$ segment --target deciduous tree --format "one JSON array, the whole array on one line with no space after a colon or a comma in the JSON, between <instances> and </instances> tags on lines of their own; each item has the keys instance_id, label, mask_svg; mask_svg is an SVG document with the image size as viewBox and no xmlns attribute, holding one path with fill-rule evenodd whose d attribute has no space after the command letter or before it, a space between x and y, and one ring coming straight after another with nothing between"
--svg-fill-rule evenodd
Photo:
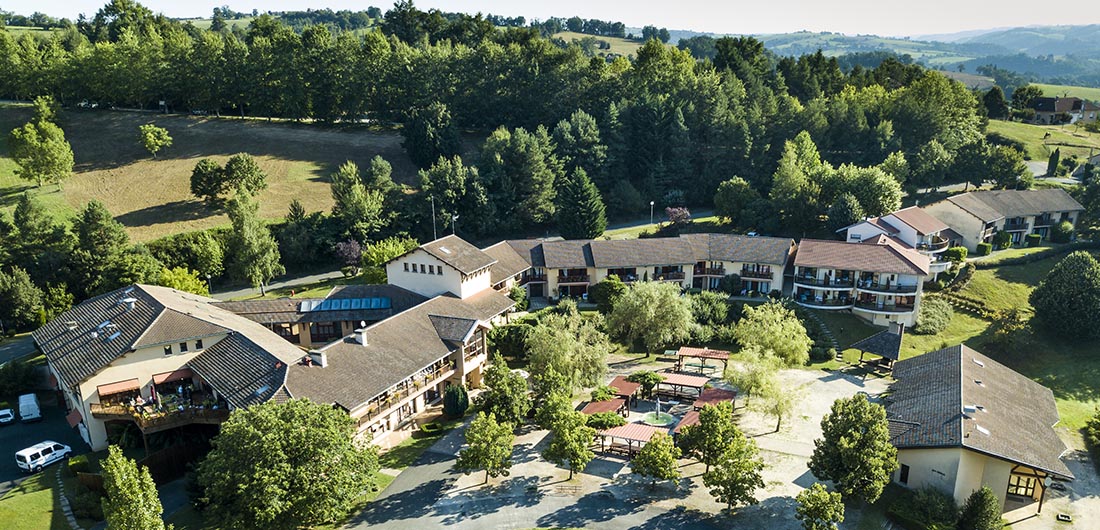
<instances>
[{"instance_id":1,"label":"deciduous tree","mask_svg":"<svg viewBox=\"0 0 1100 530\"><path fill-rule=\"evenodd\" d=\"M675 480L681 476L678 467L677 462L681 455L681 449L676 447L671 437L664 433L658 432L646 443L630 463L632 472L641 476L651 478L651 487L659 480Z\"/></svg>"},{"instance_id":2,"label":"deciduous tree","mask_svg":"<svg viewBox=\"0 0 1100 530\"><path fill-rule=\"evenodd\" d=\"M223 169L216 161L204 158L197 162L193 169L190 179L190 189L193 196L203 199L208 204L215 204L226 187L225 177Z\"/></svg>"},{"instance_id":3,"label":"deciduous tree","mask_svg":"<svg viewBox=\"0 0 1100 530\"><path fill-rule=\"evenodd\" d=\"M558 418L551 427L551 439L547 448L543 453L544 459L557 464L567 466L569 470L569 480L572 480L575 471L583 471L588 464L595 456L590 447L596 433L595 429L587 426L587 418L583 413L576 411L569 411Z\"/></svg>"},{"instance_id":4,"label":"deciduous tree","mask_svg":"<svg viewBox=\"0 0 1100 530\"><path fill-rule=\"evenodd\" d=\"M155 159L158 152L171 146L173 140L166 129L162 128L151 123L139 126L139 142Z\"/></svg>"},{"instance_id":5,"label":"deciduous tree","mask_svg":"<svg viewBox=\"0 0 1100 530\"><path fill-rule=\"evenodd\" d=\"M446 105L436 101L423 108L413 110L402 130L404 140L402 145L414 163L421 168L428 168L440 158L449 158L458 155L461 150L461 140L458 130L453 124L451 114Z\"/></svg>"},{"instance_id":6,"label":"deciduous tree","mask_svg":"<svg viewBox=\"0 0 1100 530\"><path fill-rule=\"evenodd\" d=\"M258 204L249 193L238 192L230 202L227 210L232 226L228 239L227 248L229 252L227 269L234 278L247 281L255 288L259 288L262 294L266 295L265 284L275 276L284 273L285 269L280 262L280 256L277 243L258 215Z\"/></svg>"},{"instance_id":7,"label":"deciduous tree","mask_svg":"<svg viewBox=\"0 0 1100 530\"><path fill-rule=\"evenodd\" d=\"M715 499L725 504L727 510L732 511L734 506L740 504L756 504L755 491L765 486L761 473L765 466L755 443L738 430L736 433L725 447L712 469L703 475L703 482Z\"/></svg>"},{"instance_id":8,"label":"deciduous tree","mask_svg":"<svg viewBox=\"0 0 1100 530\"><path fill-rule=\"evenodd\" d=\"M813 343L805 328L793 310L778 301L770 301L755 307L747 304L743 309L743 316L734 329L734 336L742 347L757 345L763 350L772 352L788 366L797 366L805 364L809 359L809 351Z\"/></svg>"},{"instance_id":9,"label":"deciduous tree","mask_svg":"<svg viewBox=\"0 0 1100 530\"><path fill-rule=\"evenodd\" d=\"M208 283L205 279L201 278L199 272L183 267L176 267L172 268L162 268L157 283L159 285L175 289L181 291L188 292L205 296L209 295Z\"/></svg>"},{"instance_id":10,"label":"deciduous tree","mask_svg":"<svg viewBox=\"0 0 1100 530\"><path fill-rule=\"evenodd\" d=\"M454 467L466 474L476 471L485 471L485 484L490 477L508 476L510 467L514 441L513 424L506 422L498 422L494 413L479 412L465 432L466 448L461 450Z\"/></svg>"},{"instance_id":11,"label":"deciduous tree","mask_svg":"<svg viewBox=\"0 0 1100 530\"><path fill-rule=\"evenodd\" d=\"M743 225L742 211L754 200L758 199L759 195L746 180L739 177L735 177L729 180L724 181L719 185L714 196L714 203L716 214L735 226Z\"/></svg>"},{"instance_id":12,"label":"deciduous tree","mask_svg":"<svg viewBox=\"0 0 1100 530\"><path fill-rule=\"evenodd\" d=\"M844 522L844 507L841 494L837 492L830 492L820 483L815 483L809 488L804 490L797 495L796 518L801 521L804 530L837 530L839 523Z\"/></svg>"},{"instance_id":13,"label":"deciduous tree","mask_svg":"<svg viewBox=\"0 0 1100 530\"><path fill-rule=\"evenodd\" d=\"M42 290L35 286L27 272L17 267L12 267L9 272L0 271L0 300L4 301L0 306L0 327L4 331L12 332L32 329L43 323L41 317L44 311L44 302Z\"/></svg>"},{"instance_id":14,"label":"deciduous tree","mask_svg":"<svg viewBox=\"0 0 1100 530\"><path fill-rule=\"evenodd\" d=\"M266 174L259 166L253 157L247 153L238 153L228 159L223 169L226 189L231 190L242 190L250 195L254 196L267 187Z\"/></svg>"},{"instance_id":15,"label":"deciduous tree","mask_svg":"<svg viewBox=\"0 0 1100 530\"><path fill-rule=\"evenodd\" d=\"M821 422L823 437L814 441L815 448L808 466L816 478L833 481L842 495L874 502L880 496L892 473L898 466L896 448L891 444L885 409L880 405L869 402L866 395L860 394L853 397L837 399Z\"/></svg>"},{"instance_id":16,"label":"deciduous tree","mask_svg":"<svg viewBox=\"0 0 1100 530\"><path fill-rule=\"evenodd\" d=\"M103 513L107 524L111 529L128 530L163 530L165 525L161 517L163 510L157 490L147 467L137 465L135 461L124 456L119 446L111 445L108 449L108 455L101 465L105 495L102 501Z\"/></svg>"},{"instance_id":17,"label":"deciduous tree","mask_svg":"<svg viewBox=\"0 0 1100 530\"><path fill-rule=\"evenodd\" d=\"M857 198L850 193L845 192L838 197L829 207L827 211L828 220L826 224L829 231L833 232L861 221L864 217L864 213Z\"/></svg>"},{"instance_id":18,"label":"deciduous tree","mask_svg":"<svg viewBox=\"0 0 1100 530\"><path fill-rule=\"evenodd\" d=\"M526 342L531 371L536 374L552 369L557 373L565 376L569 390L593 386L600 382L607 370L606 357L610 342L594 321L575 314L564 315L551 313L542 317L529 334Z\"/></svg>"},{"instance_id":19,"label":"deciduous tree","mask_svg":"<svg viewBox=\"0 0 1100 530\"><path fill-rule=\"evenodd\" d=\"M347 160L331 178L331 190L334 201L332 212L348 237L360 242L369 242L384 224L383 215L383 196L380 191L368 190L362 182L357 165ZM359 261L357 256L355 262Z\"/></svg>"},{"instance_id":20,"label":"deciduous tree","mask_svg":"<svg viewBox=\"0 0 1100 530\"><path fill-rule=\"evenodd\" d=\"M1057 263L1028 298L1035 311L1034 321L1044 330L1053 335L1072 336L1093 339L1100 337L1100 329L1093 324L1095 315L1100 313L1100 263L1087 252L1079 251L1070 254Z\"/></svg>"},{"instance_id":21,"label":"deciduous tree","mask_svg":"<svg viewBox=\"0 0 1100 530\"><path fill-rule=\"evenodd\" d=\"M646 350L647 357L660 348L685 339L689 336L693 320L690 300L681 296L679 284L660 282L637 282L628 288L615 304L607 319L607 326L610 332L624 338L630 343L640 340Z\"/></svg>"},{"instance_id":22,"label":"deciduous tree","mask_svg":"<svg viewBox=\"0 0 1100 530\"><path fill-rule=\"evenodd\" d=\"M709 471L712 465L717 463L733 438L739 435L739 430L733 420L733 407L731 403L719 403L721 404L704 406L699 412L699 424L684 428L679 442L686 452L705 464L705 471Z\"/></svg>"},{"instance_id":23,"label":"deciduous tree","mask_svg":"<svg viewBox=\"0 0 1100 530\"><path fill-rule=\"evenodd\" d=\"M627 285L616 275L610 273L607 277L589 288L589 301L595 303L599 312L604 315L610 314L615 304L627 290Z\"/></svg>"},{"instance_id":24,"label":"deciduous tree","mask_svg":"<svg viewBox=\"0 0 1100 530\"><path fill-rule=\"evenodd\" d=\"M490 366L485 370L484 382L487 388L478 397L482 402L484 410L496 416L500 421L516 425L520 425L524 422L532 404L527 392L528 388L527 381L519 374L509 369L506 363L499 353L494 352L490 359Z\"/></svg>"},{"instance_id":25,"label":"deciduous tree","mask_svg":"<svg viewBox=\"0 0 1100 530\"><path fill-rule=\"evenodd\" d=\"M14 172L22 178L34 182L40 187L44 181L53 182L61 189L61 183L72 174L74 159L72 150L61 128L52 122L43 120L26 124L10 132L8 143L10 156L18 167Z\"/></svg>"}]
</instances>

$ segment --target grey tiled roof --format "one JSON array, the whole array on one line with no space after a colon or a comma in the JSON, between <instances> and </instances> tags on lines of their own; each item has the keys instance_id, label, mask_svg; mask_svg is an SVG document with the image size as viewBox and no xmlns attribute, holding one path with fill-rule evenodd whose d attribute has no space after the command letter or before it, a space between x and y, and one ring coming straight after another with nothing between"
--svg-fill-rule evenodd
<instances>
[{"instance_id":1,"label":"grey tiled roof","mask_svg":"<svg viewBox=\"0 0 1100 530\"><path fill-rule=\"evenodd\" d=\"M799 243L794 265L802 267L818 267L842 270L856 270L860 271L893 273L924 276L928 274L929 260L926 256L890 243L889 238L885 238L881 244L805 239Z\"/></svg>"},{"instance_id":2,"label":"grey tiled roof","mask_svg":"<svg viewBox=\"0 0 1100 530\"><path fill-rule=\"evenodd\" d=\"M133 345L134 350L155 345L178 342L225 333L227 328L201 319L172 310L164 310L138 339Z\"/></svg>"},{"instance_id":3,"label":"grey tiled roof","mask_svg":"<svg viewBox=\"0 0 1100 530\"><path fill-rule=\"evenodd\" d=\"M638 267L662 265L682 265L702 261L721 261L785 265L790 256L794 243L791 239L768 237L754 237L732 234L703 233L699 234L687 234L676 237L615 240L570 240L566 241L510 240L505 242L528 266L558 269L595 267L600 268Z\"/></svg>"},{"instance_id":4,"label":"grey tiled roof","mask_svg":"<svg viewBox=\"0 0 1100 530\"><path fill-rule=\"evenodd\" d=\"M849 348L857 349L863 352L871 353L895 361L899 359L902 340L902 335L889 330L885 330L852 344Z\"/></svg>"},{"instance_id":5,"label":"grey tiled roof","mask_svg":"<svg viewBox=\"0 0 1100 530\"><path fill-rule=\"evenodd\" d=\"M503 241L483 249L484 252L497 261L490 269L491 277L491 283L494 285L517 275L530 268L531 264L520 255L515 248L508 244L508 242Z\"/></svg>"},{"instance_id":6,"label":"grey tiled roof","mask_svg":"<svg viewBox=\"0 0 1100 530\"><path fill-rule=\"evenodd\" d=\"M283 298L271 300L264 299L214 302L214 305L254 321L262 324L355 321L363 321L372 322L382 320L425 301L426 297L394 285L356 285L335 286L324 298ZM300 311L304 302L319 302L326 299L351 299L353 298L387 298L390 302L390 308Z\"/></svg>"},{"instance_id":7,"label":"grey tiled roof","mask_svg":"<svg viewBox=\"0 0 1100 530\"><path fill-rule=\"evenodd\" d=\"M496 260L473 245L454 235L448 235L420 246L419 248L464 274L469 274L495 264Z\"/></svg>"},{"instance_id":8,"label":"grey tiled roof","mask_svg":"<svg viewBox=\"0 0 1100 530\"><path fill-rule=\"evenodd\" d=\"M522 259L533 267L545 267L546 265L542 247L542 241L534 239L526 239L522 240L509 240L505 241Z\"/></svg>"},{"instance_id":9,"label":"grey tiled roof","mask_svg":"<svg viewBox=\"0 0 1100 530\"><path fill-rule=\"evenodd\" d=\"M545 241L541 244L543 259L547 268L560 269L593 267L593 259L588 240L566 240L564 241Z\"/></svg>"},{"instance_id":10,"label":"grey tiled roof","mask_svg":"<svg viewBox=\"0 0 1100 530\"><path fill-rule=\"evenodd\" d=\"M465 299L460 299L449 294L438 296L395 316L367 327L365 333L367 345L358 344L349 336L323 347L328 363L327 367L291 365L287 386L293 396L310 398L316 402L337 404L350 411L362 405L401 381L454 351L453 342L441 336L434 321L440 316L461 320L487 321L515 305L511 299L491 289ZM453 337L456 333L446 326L445 334Z\"/></svg>"},{"instance_id":11,"label":"grey tiled roof","mask_svg":"<svg viewBox=\"0 0 1100 530\"><path fill-rule=\"evenodd\" d=\"M642 267L660 265L682 265L695 263L695 258L692 246L686 241L680 238L648 238L646 239L618 240L594 240L589 243L593 266L599 268L634 267Z\"/></svg>"},{"instance_id":12,"label":"grey tiled roof","mask_svg":"<svg viewBox=\"0 0 1100 530\"><path fill-rule=\"evenodd\" d=\"M1074 477L1060 458L1067 448L1052 428L1059 420L1052 391L963 344L897 362L893 372L896 382L891 385L886 407L891 426L892 442L899 448L962 447L1069 478ZM980 407L971 412L964 409L971 406Z\"/></svg>"},{"instance_id":13,"label":"grey tiled roof","mask_svg":"<svg viewBox=\"0 0 1100 530\"><path fill-rule=\"evenodd\" d=\"M478 325L477 319L438 315L431 314L429 318L439 338L445 341L449 341L455 343L462 343Z\"/></svg>"},{"instance_id":14,"label":"grey tiled roof","mask_svg":"<svg viewBox=\"0 0 1100 530\"><path fill-rule=\"evenodd\" d=\"M890 214L902 222L916 230L918 234L923 235L936 234L949 229L947 225L938 219L916 206L913 206L893 212Z\"/></svg>"},{"instance_id":15,"label":"grey tiled roof","mask_svg":"<svg viewBox=\"0 0 1100 530\"><path fill-rule=\"evenodd\" d=\"M1035 216L1045 213L1076 211L1083 210L1083 206L1070 196L1065 190L1058 188L1050 189L1024 190L1002 190L978 191L955 195L946 199L986 222L991 222L1003 218Z\"/></svg>"},{"instance_id":16,"label":"grey tiled roof","mask_svg":"<svg viewBox=\"0 0 1100 530\"><path fill-rule=\"evenodd\" d=\"M781 265L785 265L790 256L794 243L793 239L761 236L753 237L733 234L706 233L708 234L683 234L679 238L691 241L705 240L706 244L706 254L695 254L695 261L722 261ZM702 250L702 246L693 242L693 247Z\"/></svg>"},{"instance_id":17,"label":"grey tiled roof","mask_svg":"<svg viewBox=\"0 0 1100 530\"><path fill-rule=\"evenodd\" d=\"M285 386L288 364L278 359L250 340L242 335L234 333L207 348L188 363L195 372L218 391L232 406L241 408L268 401L280 393L286 394Z\"/></svg>"}]
</instances>

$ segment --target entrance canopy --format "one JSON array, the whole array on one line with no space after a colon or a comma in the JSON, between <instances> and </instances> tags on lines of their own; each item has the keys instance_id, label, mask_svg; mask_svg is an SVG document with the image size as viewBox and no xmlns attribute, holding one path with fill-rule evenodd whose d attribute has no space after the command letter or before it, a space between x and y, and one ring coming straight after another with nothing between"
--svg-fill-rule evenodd
<instances>
[{"instance_id":1,"label":"entrance canopy","mask_svg":"<svg viewBox=\"0 0 1100 530\"><path fill-rule=\"evenodd\" d=\"M97 386L98 393L101 397L107 395L117 394L130 391L138 390L141 386L139 379L135 378L127 380Z\"/></svg>"}]
</instances>

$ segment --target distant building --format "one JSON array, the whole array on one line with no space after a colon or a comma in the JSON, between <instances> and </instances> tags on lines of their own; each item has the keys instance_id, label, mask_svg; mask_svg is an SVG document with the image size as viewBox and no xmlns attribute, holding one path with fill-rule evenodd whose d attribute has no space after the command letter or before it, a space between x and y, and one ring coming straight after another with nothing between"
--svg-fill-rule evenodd
<instances>
[{"instance_id":1,"label":"distant building","mask_svg":"<svg viewBox=\"0 0 1100 530\"><path fill-rule=\"evenodd\" d=\"M972 252L976 250L977 243L991 242L994 234L1001 231L1009 232L1014 244L1024 243L1026 235L1034 233L1046 238L1052 225L1065 221L1075 225L1084 207L1063 190L1056 189L975 191L951 196L944 200L924 206L923 210L945 223L962 238L962 244Z\"/></svg>"},{"instance_id":2,"label":"distant building","mask_svg":"<svg viewBox=\"0 0 1100 530\"><path fill-rule=\"evenodd\" d=\"M1040 97L1033 100L1030 107L1036 113L1034 122L1040 124L1066 124L1095 122L1100 116L1100 107L1092 102L1075 97Z\"/></svg>"}]
</instances>

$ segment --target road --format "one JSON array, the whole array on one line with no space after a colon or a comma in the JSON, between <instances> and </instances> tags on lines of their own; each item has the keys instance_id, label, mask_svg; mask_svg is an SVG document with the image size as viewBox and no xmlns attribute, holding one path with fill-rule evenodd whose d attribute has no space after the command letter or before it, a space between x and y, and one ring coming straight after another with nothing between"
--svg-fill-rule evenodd
<instances>
[{"instance_id":1,"label":"road","mask_svg":"<svg viewBox=\"0 0 1100 530\"><path fill-rule=\"evenodd\" d=\"M291 287L316 283L323 281L342 277L343 275L340 270L332 271L301 276L291 277L286 277L278 281L273 282L266 286L267 290ZM212 294L212 297L219 300L227 300L241 298L259 294L259 289L247 288L217 291Z\"/></svg>"},{"instance_id":2,"label":"road","mask_svg":"<svg viewBox=\"0 0 1100 530\"><path fill-rule=\"evenodd\" d=\"M5 339L0 345L0 366L12 360L26 356L34 352L36 348L29 334L25 336L11 339Z\"/></svg>"}]
</instances>

